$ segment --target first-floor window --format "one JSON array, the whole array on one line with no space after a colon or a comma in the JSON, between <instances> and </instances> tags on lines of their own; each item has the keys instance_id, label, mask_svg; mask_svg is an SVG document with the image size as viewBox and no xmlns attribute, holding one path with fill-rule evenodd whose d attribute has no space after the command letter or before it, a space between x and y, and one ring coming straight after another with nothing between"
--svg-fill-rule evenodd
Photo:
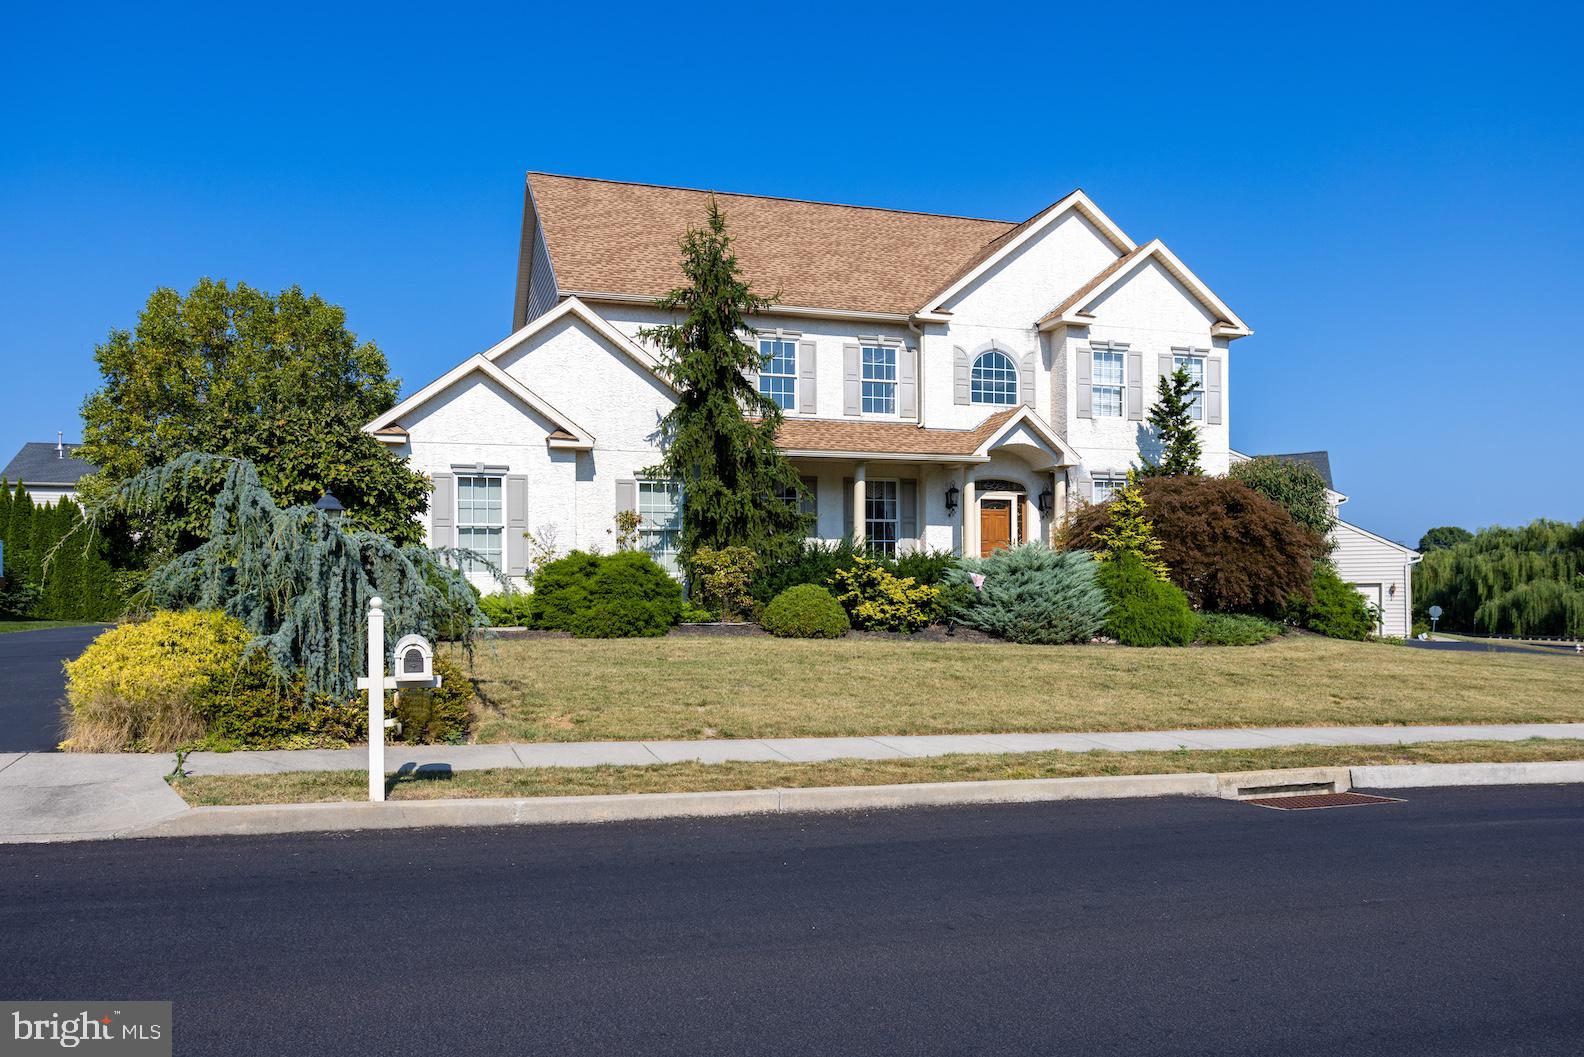
<instances>
[{"instance_id":1,"label":"first-floor window","mask_svg":"<svg viewBox=\"0 0 1584 1057\"><path fill-rule=\"evenodd\" d=\"M1124 353L1107 348L1094 348L1093 353L1092 404L1094 417L1121 417L1123 413Z\"/></svg>"},{"instance_id":2,"label":"first-floor window","mask_svg":"<svg viewBox=\"0 0 1584 1057\"><path fill-rule=\"evenodd\" d=\"M460 475L456 478L457 490L457 544L460 549L472 551L498 568L502 568L503 504L503 480L501 476ZM486 566L477 559L469 558L465 564L467 572L486 571Z\"/></svg>"},{"instance_id":3,"label":"first-floor window","mask_svg":"<svg viewBox=\"0 0 1584 1057\"><path fill-rule=\"evenodd\" d=\"M1094 476L1092 480L1092 498L1094 503L1102 503L1111 499L1117 490L1125 486L1126 482L1125 478L1110 476Z\"/></svg>"},{"instance_id":4,"label":"first-floor window","mask_svg":"<svg viewBox=\"0 0 1584 1057\"><path fill-rule=\"evenodd\" d=\"M1203 412L1205 357L1201 355L1177 353L1173 357L1174 369L1185 369L1193 382L1191 413L1193 419L1202 420Z\"/></svg>"},{"instance_id":5,"label":"first-floor window","mask_svg":"<svg viewBox=\"0 0 1584 1057\"><path fill-rule=\"evenodd\" d=\"M679 481L637 481L637 512L640 516L639 537L640 546L673 576L681 576L677 561L682 527L682 495Z\"/></svg>"},{"instance_id":6,"label":"first-floor window","mask_svg":"<svg viewBox=\"0 0 1584 1057\"><path fill-rule=\"evenodd\" d=\"M866 414L896 414L897 351L896 347L882 346L861 346L862 390L862 412Z\"/></svg>"},{"instance_id":7,"label":"first-floor window","mask_svg":"<svg viewBox=\"0 0 1584 1057\"><path fill-rule=\"evenodd\" d=\"M817 478L805 477L800 479L807 495L800 495L797 489L788 487L778 489L776 493L777 499L790 505L796 505L799 511L810 519L805 534L810 537L817 535Z\"/></svg>"},{"instance_id":8,"label":"first-floor window","mask_svg":"<svg viewBox=\"0 0 1584 1057\"><path fill-rule=\"evenodd\" d=\"M759 377L760 393L773 400L783 411L794 410L797 367L797 343L790 340L760 339L759 350L763 359L763 364Z\"/></svg>"},{"instance_id":9,"label":"first-floor window","mask_svg":"<svg viewBox=\"0 0 1584 1057\"><path fill-rule=\"evenodd\" d=\"M898 482L893 480L866 481L865 520L865 538L870 550L892 557L896 555L899 530Z\"/></svg>"}]
</instances>

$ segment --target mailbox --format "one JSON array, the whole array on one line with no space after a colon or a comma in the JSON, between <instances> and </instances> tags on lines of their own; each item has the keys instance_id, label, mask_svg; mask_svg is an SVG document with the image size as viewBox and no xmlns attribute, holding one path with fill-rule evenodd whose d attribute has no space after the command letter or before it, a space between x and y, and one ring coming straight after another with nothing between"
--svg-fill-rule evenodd
<instances>
[{"instance_id":1,"label":"mailbox","mask_svg":"<svg viewBox=\"0 0 1584 1057\"><path fill-rule=\"evenodd\" d=\"M434 685L433 666L433 648L425 638L416 634L409 634L397 642L394 653L395 664L394 679L398 686L409 685Z\"/></svg>"}]
</instances>

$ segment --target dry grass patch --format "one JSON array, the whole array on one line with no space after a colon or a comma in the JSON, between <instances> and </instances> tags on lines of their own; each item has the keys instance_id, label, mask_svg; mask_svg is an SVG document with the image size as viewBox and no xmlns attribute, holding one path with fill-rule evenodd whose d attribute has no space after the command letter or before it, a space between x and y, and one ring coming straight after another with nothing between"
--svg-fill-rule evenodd
<instances>
[{"instance_id":1,"label":"dry grass patch","mask_svg":"<svg viewBox=\"0 0 1584 1057\"><path fill-rule=\"evenodd\" d=\"M557 796L816 787L1252 770L1267 768L1481 762L1522 762L1584 759L1584 741L1533 739L1521 742L1454 742L1382 747L1298 746L1256 750L1105 751L959 755L879 760L846 759L816 763L682 763L661 765L502 769L391 776L388 796L400 800ZM200 776L171 781L174 789L192 806L317 802L365 800L366 772L298 772L258 775Z\"/></svg>"},{"instance_id":2,"label":"dry grass patch","mask_svg":"<svg viewBox=\"0 0 1584 1057\"><path fill-rule=\"evenodd\" d=\"M499 641L479 648L474 676L485 707L476 740L508 742L1127 730L1257 726L1584 721L1584 661L1572 656L1454 653L1291 635L1259 647L1149 649L850 639L833 641L690 637L614 640L527 639Z\"/></svg>"}]
</instances>

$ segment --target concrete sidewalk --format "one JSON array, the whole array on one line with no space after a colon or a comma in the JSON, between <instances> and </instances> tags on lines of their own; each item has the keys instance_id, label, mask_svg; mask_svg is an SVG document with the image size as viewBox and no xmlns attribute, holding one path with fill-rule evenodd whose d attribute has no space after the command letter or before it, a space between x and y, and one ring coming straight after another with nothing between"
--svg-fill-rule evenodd
<instances>
[{"instance_id":1,"label":"concrete sidewalk","mask_svg":"<svg viewBox=\"0 0 1584 1057\"><path fill-rule=\"evenodd\" d=\"M1107 750L1244 749L1299 745L1381 745L1464 740L1584 739L1584 723L1431 726L1286 727L1098 733L1034 733L669 741L586 742L444 746L387 746L387 768L393 772L405 765L463 770L527 767L581 767L605 765L649 765L682 762L816 762L847 758L880 759L961 754ZM291 771L341 771L367 768L367 749L192 753L184 766L193 775L252 774Z\"/></svg>"},{"instance_id":2,"label":"concrete sidewalk","mask_svg":"<svg viewBox=\"0 0 1584 1057\"><path fill-rule=\"evenodd\" d=\"M387 770L436 769L466 770L544 766L649 765L686 761L713 763L733 761L815 762L845 758L927 757L963 753L1016 753L1038 751L1236 749L1304 745L1382 745L1465 740L1584 739L1584 723L1457 726L1300 727L1100 733L1011 734L690 741L599 742L409 747L393 745L386 750ZM110 837L177 821L193 813L163 779L175 765L173 755L112 754L0 753L0 842L74 840ZM205 775L358 770L366 767L367 749L194 753L185 761L188 773ZM236 809L197 809L211 813Z\"/></svg>"}]
</instances>

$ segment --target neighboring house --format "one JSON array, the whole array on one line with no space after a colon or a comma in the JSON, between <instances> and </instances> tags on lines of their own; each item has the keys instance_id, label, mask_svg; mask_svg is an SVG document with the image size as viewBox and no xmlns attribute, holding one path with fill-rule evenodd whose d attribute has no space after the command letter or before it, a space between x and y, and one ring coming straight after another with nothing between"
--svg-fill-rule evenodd
<instances>
[{"instance_id":1,"label":"neighboring house","mask_svg":"<svg viewBox=\"0 0 1584 1057\"><path fill-rule=\"evenodd\" d=\"M1070 503L1109 496L1148 442L1145 418L1160 376L1184 365L1198 382L1204 469L1221 474L1229 468L1230 345L1250 328L1158 239L1139 244L1078 190L1021 223L717 193L746 278L777 305L753 320L766 364L756 383L785 409L779 441L813 493L814 535L827 539L853 537L890 554L931 547L978 556L1012 541L1049 538ZM675 400L639 330L665 320L652 301L681 282L678 239L705 220L709 192L531 173L527 180L512 334L453 368L365 427L435 482L428 524L431 543L464 545L496 558L514 576L528 572L531 533L564 549L613 545L616 512L638 510L644 546L673 568L683 498L671 482L646 480L641 471L657 462L656 426Z\"/></svg>"},{"instance_id":2,"label":"neighboring house","mask_svg":"<svg viewBox=\"0 0 1584 1057\"><path fill-rule=\"evenodd\" d=\"M1277 460L1312 466L1324 480L1331 514L1338 520L1329 535L1334 545L1331 557L1340 577L1361 593L1380 613L1379 634L1406 637L1410 634L1412 621L1412 568L1423 556L1413 549L1375 534L1341 519L1338 508L1350 498L1335 489L1328 451L1270 455ZM1232 462L1244 461L1250 457L1233 450Z\"/></svg>"},{"instance_id":3,"label":"neighboring house","mask_svg":"<svg viewBox=\"0 0 1584 1057\"><path fill-rule=\"evenodd\" d=\"M19 481L25 484L28 492L36 503L52 504L62 498L76 498L78 479L96 472L97 467L76 457L73 453L80 445L64 442L59 434L56 442L27 442L10 462L0 472L0 477L14 487Z\"/></svg>"}]
</instances>

